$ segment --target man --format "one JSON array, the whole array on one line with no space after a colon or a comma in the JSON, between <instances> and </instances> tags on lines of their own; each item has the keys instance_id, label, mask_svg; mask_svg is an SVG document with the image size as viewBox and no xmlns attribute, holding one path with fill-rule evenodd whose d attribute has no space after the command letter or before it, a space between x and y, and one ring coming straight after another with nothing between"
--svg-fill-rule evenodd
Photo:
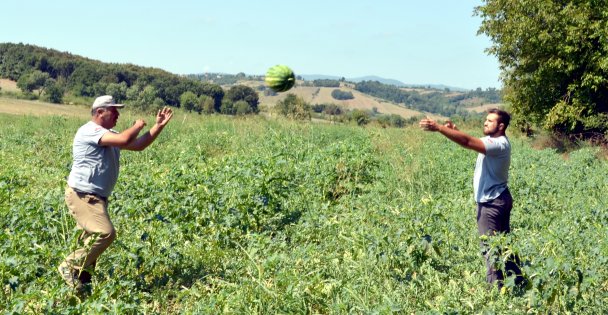
<instances>
[{"instance_id":1,"label":"man","mask_svg":"<svg viewBox=\"0 0 608 315\"><path fill-rule=\"evenodd\" d=\"M475 200L477 203L477 222L479 234L491 236L500 233L510 233L510 214L512 207L512 197L507 186L511 151L510 143L504 132L510 123L510 116L507 112L497 109L490 109L486 118L483 130L485 137L481 138L474 137L458 130L450 120L444 125L440 125L431 119L427 118L420 121L419 125L423 130L439 132L447 138L468 149L479 152L476 163L473 183ZM487 270L486 279L489 283L496 284L499 289L503 286L504 275L502 271L496 269L494 259L487 249L487 244L482 242L482 250L485 257ZM516 262L510 260L506 266L507 272L517 275L516 282L522 281L521 272ZM515 256L514 260L519 261Z\"/></svg>"},{"instance_id":2,"label":"man","mask_svg":"<svg viewBox=\"0 0 608 315\"><path fill-rule=\"evenodd\" d=\"M146 124L144 120L139 119L129 128L121 133L110 129L115 126L119 116L118 108L125 107L121 104L116 104L112 96L107 95L96 98L91 109L92 119L78 129L73 142L73 164L68 178L65 196L65 200L69 211L76 221L77 228L83 230L80 240L83 246L68 255L58 268L61 275L68 285L82 293L91 281L90 271L94 268L98 258L117 236L107 210L108 200L115 185L119 174L119 158L121 149L140 151L146 148L153 142L173 116L172 110L166 107L158 111L155 125L147 132L137 137Z\"/></svg>"}]
</instances>

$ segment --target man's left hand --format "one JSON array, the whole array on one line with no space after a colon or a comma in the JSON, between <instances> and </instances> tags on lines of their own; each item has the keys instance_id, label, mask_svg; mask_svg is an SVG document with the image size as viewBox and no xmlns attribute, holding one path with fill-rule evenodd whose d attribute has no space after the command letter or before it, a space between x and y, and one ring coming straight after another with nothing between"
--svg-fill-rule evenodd
<instances>
[{"instance_id":1,"label":"man's left hand","mask_svg":"<svg viewBox=\"0 0 608 315\"><path fill-rule=\"evenodd\" d=\"M173 115L173 110L168 107L164 107L164 108L158 111L156 118L156 122L159 126L164 127L171 119Z\"/></svg>"}]
</instances>

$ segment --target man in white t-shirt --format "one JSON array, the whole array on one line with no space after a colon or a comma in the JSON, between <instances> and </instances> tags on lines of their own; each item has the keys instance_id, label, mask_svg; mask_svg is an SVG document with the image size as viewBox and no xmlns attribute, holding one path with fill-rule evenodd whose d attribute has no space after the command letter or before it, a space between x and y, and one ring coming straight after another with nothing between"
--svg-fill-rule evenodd
<instances>
[{"instance_id":1,"label":"man in white t-shirt","mask_svg":"<svg viewBox=\"0 0 608 315\"><path fill-rule=\"evenodd\" d=\"M146 124L144 120L140 119L136 120L132 126L121 133L111 129L115 126L119 116L118 108L125 107L121 104L116 104L112 96L107 95L96 98L91 108L92 119L78 129L73 142L73 164L68 178L65 196L66 203L69 211L76 221L77 227L83 231L79 240L81 247L68 255L58 268L61 275L68 285L82 292L91 281L91 276L90 272L94 267L99 256L115 239L116 233L107 211L108 199L117 181L119 170L120 149L140 151L146 148L153 142L173 116L172 110L166 107L158 111L155 124L149 131L137 137Z\"/></svg>"},{"instance_id":2,"label":"man in white t-shirt","mask_svg":"<svg viewBox=\"0 0 608 315\"><path fill-rule=\"evenodd\" d=\"M490 109L486 118L483 130L485 137L479 138L474 137L458 130L451 120L441 126L431 119L422 119L419 124L422 129L428 131L437 131L449 139L464 147L475 151L479 153L477 158L473 181L474 195L477 206L477 222L479 234L490 236L499 233L510 233L510 214L512 207L512 197L507 186L511 152L510 142L504 133L510 122L510 116L507 112L497 109ZM502 271L496 268L496 257L492 257L488 251L487 244L482 241L482 251L485 257L487 270L486 279L489 283L496 283L499 289L503 286L504 275ZM516 257L512 257L505 266L507 273L516 275L516 283L523 281L518 265L520 260Z\"/></svg>"}]
</instances>

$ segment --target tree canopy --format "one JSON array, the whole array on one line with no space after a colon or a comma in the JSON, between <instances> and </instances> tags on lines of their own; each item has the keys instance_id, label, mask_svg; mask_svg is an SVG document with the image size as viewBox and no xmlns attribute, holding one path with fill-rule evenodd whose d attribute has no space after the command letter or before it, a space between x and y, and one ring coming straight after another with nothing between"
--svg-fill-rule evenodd
<instances>
[{"instance_id":1,"label":"tree canopy","mask_svg":"<svg viewBox=\"0 0 608 315\"><path fill-rule=\"evenodd\" d=\"M46 96L53 100L60 100L62 93L78 96L91 97L106 94L112 94L118 100L131 104L143 109L167 105L179 107L182 94L189 91L198 96L204 95L213 99L215 111L219 111L224 92L219 85L173 74L160 69L144 67L128 64L119 64L105 63L64 52L23 44L0 43L0 78L8 78L18 82L21 89L28 92L36 90L41 94L45 88L52 87L48 92L55 94Z\"/></svg>"},{"instance_id":2,"label":"tree canopy","mask_svg":"<svg viewBox=\"0 0 608 315\"><path fill-rule=\"evenodd\" d=\"M549 130L571 134L591 134L606 133L608 129L608 39L608 1L602 0L557 1L553 0L484 0L484 4L476 8L475 13L483 19L479 32L490 37L493 43L487 51L498 58L504 83L504 98L510 103L515 116L515 122L519 124L540 124Z\"/></svg>"}]
</instances>

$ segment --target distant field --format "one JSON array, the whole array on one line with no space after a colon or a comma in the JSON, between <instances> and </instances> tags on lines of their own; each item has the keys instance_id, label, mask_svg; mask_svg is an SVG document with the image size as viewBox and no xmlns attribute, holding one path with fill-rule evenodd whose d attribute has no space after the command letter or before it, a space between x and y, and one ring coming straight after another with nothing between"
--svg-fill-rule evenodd
<instances>
[{"instance_id":1,"label":"distant field","mask_svg":"<svg viewBox=\"0 0 608 315\"><path fill-rule=\"evenodd\" d=\"M16 114L21 115L33 115L37 116L48 115L54 115L78 117L85 117L91 114L88 108L84 106L72 105L61 105L42 102L38 101L34 101L15 99L0 97L0 113Z\"/></svg>"},{"instance_id":2,"label":"distant field","mask_svg":"<svg viewBox=\"0 0 608 315\"><path fill-rule=\"evenodd\" d=\"M20 90L17 87L16 82L11 80L5 79L0 79L0 85L1 91L15 92Z\"/></svg>"},{"instance_id":3,"label":"distant field","mask_svg":"<svg viewBox=\"0 0 608 315\"><path fill-rule=\"evenodd\" d=\"M355 98L351 100L336 100L331 96L331 92L337 88L296 86L289 91L273 96L266 96L262 93L259 93L260 97L260 104L272 107L278 102L285 98L290 93L301 97L307 102L313 104L328 104L332 103L343 107L349 109L371 110L375 108L382 114L395 114L407 118L426 114L422 112L406 108L400 105L384 101L365 94L355 90L350 86L342 86L339 90L351 92ZM242 82L238 83L255 88L263 83L254 80L249 82ZM433 114L429 114L428 117L441 118L445 117Z\"/></svg>"}]
</instances>

